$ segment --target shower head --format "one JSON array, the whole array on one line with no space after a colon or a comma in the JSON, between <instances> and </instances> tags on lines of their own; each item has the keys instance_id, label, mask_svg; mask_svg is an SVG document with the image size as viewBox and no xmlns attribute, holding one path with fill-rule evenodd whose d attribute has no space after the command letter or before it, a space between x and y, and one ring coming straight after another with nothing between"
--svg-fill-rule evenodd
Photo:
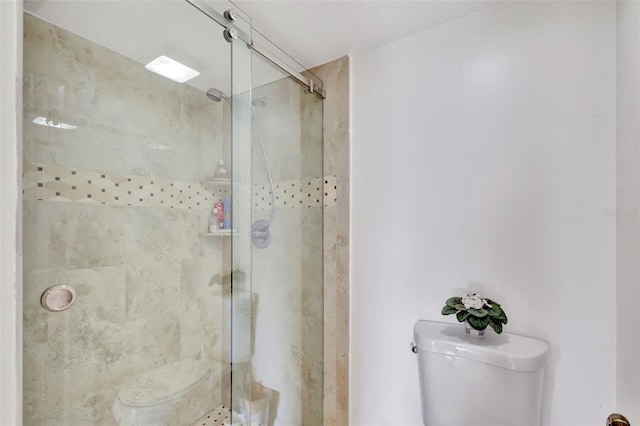
<instances>
[{"instance_id":1,"label":"shower head","mask_svg":"<svg viewBox=\"0 0 640 426\"><path fill-rule=\"evenodd\" d=\"M221 101L230 99L219 89L215 88L211 88L207 90L206 94L208 98L216 102L220 102ZM261 97L253 99L252 102L252 106L260 106L264 107L268 105L270 99L266 96Z\"/></svg>"},{"instance_id":2,"label":"shower head","mask_svg":"<svg viewBox=\"0 0 640 426\"><path fill-rule=\"evenodd\" d=\"M269 103L269 98L266 96L261 96L263 97L255 98L252 101L252 106L257 106L266 107Z\"/></svg>"},{"instance_id":3,"label":"shower head","mask_svg":"<svg viewBox=\"0 0 640 426\"><path fill-rule=\"evenodd\" d=\"M207 97L216 102L219 102L227 99L227 96L220 90L216 88L209 88L206 93Z\"/></svg>"}]
</instances>

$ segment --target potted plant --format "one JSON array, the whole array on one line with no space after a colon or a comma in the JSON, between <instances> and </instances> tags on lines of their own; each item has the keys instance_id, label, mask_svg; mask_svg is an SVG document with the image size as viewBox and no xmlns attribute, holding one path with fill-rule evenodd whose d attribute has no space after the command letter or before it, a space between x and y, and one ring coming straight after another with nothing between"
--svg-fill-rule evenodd
<instances>
[{"instance_id":1,"label":"potted plant","mask_svg":"<svg viewBox=\"0 0 640 426\"><path fill-rule=\"evenodd\" d=\"M483 298L478 294L464 294L460 297L452 297L447 300L445 305L441 310L442 315L448 315L455 314L458 321L464 323L467 334L484 335L484 331L489 325L498 335L502 332L503 327L508 321L506 314L499 303L487 298Z\"/></svg>"}]
</instances>

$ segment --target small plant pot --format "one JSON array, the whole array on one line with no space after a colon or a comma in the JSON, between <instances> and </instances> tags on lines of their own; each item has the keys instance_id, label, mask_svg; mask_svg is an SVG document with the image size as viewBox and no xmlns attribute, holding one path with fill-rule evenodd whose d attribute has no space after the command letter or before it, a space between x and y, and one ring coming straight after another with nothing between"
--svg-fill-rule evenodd
<instances>
[{"instance_id":1,"label":"small plant pot","mask_svg":"<svg viewBox=\"0 0 640 426\"><path fill-rule=\"evenodd\" d=\"M485 333L485 330L477 330L472 327L471 326L466 320L464 323L465 330L467 334L472 336L483 337Z\"/></svg>"}]
</instances>

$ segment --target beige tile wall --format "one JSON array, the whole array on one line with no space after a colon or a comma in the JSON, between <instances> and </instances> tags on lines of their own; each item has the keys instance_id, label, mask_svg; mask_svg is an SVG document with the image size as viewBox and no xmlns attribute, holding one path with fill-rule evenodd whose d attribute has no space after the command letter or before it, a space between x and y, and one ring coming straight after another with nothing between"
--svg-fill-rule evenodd
<instances>
[{"instance_id":1,"label":"beige tile wall","mask_svg":"<svg viewBox=\"0 0 640 426\"><path fill-rule=\"evenodd\" d=\"M349 57L344 57L310 70L324 81L327 97L324 103L324 176L335 176L337 189L336 202L334 206L326 206L324 210L324 302L325 306L324 323L325 332L324 339L324 424L328 426L345 426L349 424L348 412L349 378L349 163L350 159L349 110Z\"/></svg>"},{"instance_id":2,"label":"beige tile wall","mask_svg":"<svg viewBox=\"0 0 640 426\"><path fill-rule=\"evenodd\" d=\"M214 193L204 194L198 181L210 176L217 159L222 155L223 120L222 104L209 101L202 92L187 85L180 85L146 71L142 65L61 28L26 14L24 21L24 157L25 161L24 226L24 425L115 424L110 408L119 389L130 377L164 364L186 358L206 359L214 370L220 359L222 298L215 296L220 286L210 281L222 268L222 240L203 237ZM77 290L78 300L70 310L59 313L46 312L39 304L40 295L49 285L70 284ZM71 131L32 123L37 116L78 126Z\"/></svg>"},{"instance_id":3,"label":"beige tile wall","mask_svg":"<svg viewBox=\"0 0 640 426\"><path fill-rule=\"evenodd\" d=\"M223 270L223 241L199 237L206 226L208 208L195 204L188 209L170 209L154 203L95 203L72 199L56 199L55 172L42 184L44 189L54 188L47 197L25 197L25 424L113 423L109 408L120 385L133 374L180 358L201 357L213 360L219 357L221 308L202 301L217 300L211 278ZM25 18L25 159L30 166L66 171L77 170L166 182L181 182L199 192L198 180L210 178L211 166L205 159L222 157L224 128L223 105L210 102L202 93L186 85L176 85L144 71L137 63L27 14ZM324 107L324 239L324 425L348 425L349 207L349 61L347 56L312 70L324 81L328 94ZM71 311L61 314L44 313L38 305L38 297L48 285L75 282L81 302ZM79 126L67 132L30 123L38 115ZM318 365L313 353L299 353L303 358L300 380L311 380ZM315 424L318 414L313 405L317 391L305 392L305 424ZM304 228L316 220L316 208L301 212L281 211L282 219L295 213ZM303 155L297 165L282 157L276 169L298 173L311 158ZM299 185L295 197L304 197L305 179L291 181L286 173L279 177L281 183ZM313 121L314 110L300 105L302 120ZM300 296L303 305L317 299L317 295L305 291ZM27 178L37 189L39 175ZM300 247L315 251L313 241ZM303 138L314 138L313 132L302 133ZM113 188L92 188L100 193Z\"/></svg>"}]
</instances>

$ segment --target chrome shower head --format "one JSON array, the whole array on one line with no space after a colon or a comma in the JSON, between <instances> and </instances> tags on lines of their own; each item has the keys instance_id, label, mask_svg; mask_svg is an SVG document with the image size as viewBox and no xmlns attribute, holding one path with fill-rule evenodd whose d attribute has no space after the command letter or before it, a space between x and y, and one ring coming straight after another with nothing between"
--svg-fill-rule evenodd
<instances>
[{"instance_id":1,"label":"chrome shower head","mask_svg":"<svg viewBox=\"0 0 640 426\"><path fill-rule=\"evenodd\" d=\"M206 94L208 98L216 102L220 102L221 101L230 99L219 89L215 88L211 88L207 90ZM264 107L269 104L269 99L266 95L262 97L256 98L252 100L252 106L259 106Z\"/></svg>"},{"instance_id":2,"label":"chrome shower head","mask_svg":"<svg viewBox=\"0 0 640 426\"><path fill-rule=\"evenodd\" d=\"M209 88L206 93L207 97L216 102L219 102L227 99L227 96L220 90L216 88Z\"/></svg>"}]
</instances>

